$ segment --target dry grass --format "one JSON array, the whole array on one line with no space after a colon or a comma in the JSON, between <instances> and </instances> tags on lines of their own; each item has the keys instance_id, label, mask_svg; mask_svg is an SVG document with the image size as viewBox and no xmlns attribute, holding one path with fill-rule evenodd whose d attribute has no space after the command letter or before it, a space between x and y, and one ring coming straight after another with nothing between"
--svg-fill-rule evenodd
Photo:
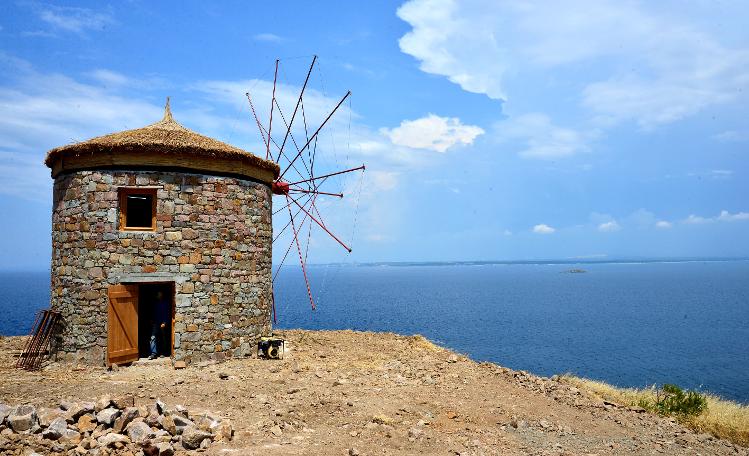
<instances>
[{"instance_id":1,"label":"dry grass","mask_svg":"<svg viewBox=\"0 0 749 456\"><path fill-rule=\"evenodd\" d=\"M443 348L435 344L423 336L418 334L410 337L410 344L413 348L422 349L430 351L439 351L443 350Z\"/></svg>"},{"instance_id":2,"label":"dry grass","mask_svg":"<svg viewBox=\"0 0 749 456\"><path fill-rule=\"evenodd\" d=\"M723 399L713 395L706 394L708 406L706 410L697 416L674 417L682 424L698 432L709 433L718 437L749 448L749 406L743 405ZM603 382L581 378L570 375L564 375L561 380L567 383L589 392L602 399L626 406L639 406L645 403L653 403L656 398L656 388L641 389L625 388L618 388Z\"/></svg>"}]
</instances>

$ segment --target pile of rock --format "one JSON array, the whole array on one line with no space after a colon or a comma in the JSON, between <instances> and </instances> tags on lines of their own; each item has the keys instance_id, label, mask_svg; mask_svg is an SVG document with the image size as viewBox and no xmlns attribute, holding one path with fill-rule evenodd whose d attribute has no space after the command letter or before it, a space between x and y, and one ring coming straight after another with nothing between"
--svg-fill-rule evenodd
<instances>
[{"instance_id":1,"label":"pile of rock","mask_svg":"<svg viewBox=\"0 0 749 456\"><path fill-rule=\"evenodd\" d=\"M214 441L229 441L233 436L233 429L229 420L222 419L210 413L191 412L179 405L171 407L160 401L148 406L135 407L133 395L117 397L104 396L93 402L72 402L62 401L57 409L38 408L28 404L12 407L0 403L0 454L28 454L27 449L44 453L88 454L102 456L114 454L131 454L135 456L153 455L170 456L179 448L190 450L206 448Z\"/></svg>"}]
</instances>

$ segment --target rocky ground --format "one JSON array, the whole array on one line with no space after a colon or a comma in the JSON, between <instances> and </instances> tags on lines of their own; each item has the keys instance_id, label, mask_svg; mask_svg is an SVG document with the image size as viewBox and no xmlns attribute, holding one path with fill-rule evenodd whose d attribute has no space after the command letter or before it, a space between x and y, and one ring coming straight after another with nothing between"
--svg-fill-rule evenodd
<instances>
[{"instance_id":1,"label":"rocky ground","mask_svg":"<svg viewBox=\"0 0 749 456\"><path fill-rule=\"evenodd\" d=\"M234 426L234 439L213 442L209 447L191 451L211 455L287 455L306 454L329 455L404 455L409 454L454 455L601 455L620 454L749 455L749 450L703 434L696 434L672 421L635 409L607 403L556 378L548 379L486 363L478 363L416 337L345 331L330 332L286 331L288 353L283 360L242 359L175 370L166 360L110 370L80 366L48 365L44 370L32 373L13 369L14 357L22 347L22 338L0 338L0 403L12 405L30 403L40 407L57 407L61 401L80 402L103 396L134 395L136 407L145 407L159 399L166 403L183 405L189 409L212 410ZM177 454L189 452L176 446Z\"/></svg>"}]
</instances>

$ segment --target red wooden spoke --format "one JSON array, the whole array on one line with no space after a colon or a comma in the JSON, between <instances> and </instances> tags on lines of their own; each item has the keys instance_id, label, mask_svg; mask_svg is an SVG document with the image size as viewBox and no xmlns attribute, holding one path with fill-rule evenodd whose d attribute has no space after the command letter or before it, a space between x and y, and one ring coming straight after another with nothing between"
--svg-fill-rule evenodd
<instances>
[{"instance_id":1,"label":"red wooden spoke","mask_svg":"<svg viewBox=\"0 0 749 456\"><path fill-rule=\"evenodd\" d=\"M337 175L343 174L359 170L366 170L365 164L358 167L340 171L324 175L310 178L305 180L294 182L289 183L289 185L295 185L308 182L312 182L319 179L331 177Z\"/></svg>"},{"instance_id":2,"label":"red wooden spoke","mask_svg":"<svg viewBox=\"0 0 749 456\"><path fill-rule=\"evenodd\" d=\"M286 224L281 230L274 238L272 242L275 243L290 225L291 224L291 220L289 220ZM305 206L310 203L310 201L316 196L312 195L311 195L307 201L305 201L304 206ZM301 209L297 209L296 214L295 212L294 217L298 216L301 211ZM290 204L284 205L284 209L290 206Z\"/></svg>"},{"instance_id":3,"label":"red wooden spoke","mask_svg":"<svg viewBox=\"0 0 749 456\"><path fill-rule=\"evenodd\" d=\"M269 137L270 140L275 147L280 151L280 147L276 141L271 137ZM293 168L297 173L300 177L304 177L306 175L299 171L297 167L292 165ZM268 134L268 131L266 130L260 124L261 132L262 133ZM288 161L288 158L285 153L286 152L282 152L283 157L287 159Z\"/></svg>"},{"instance_id":4,"label":"red wooden spoke","mask_svg":"<svg viewBox=\"0 0 749 456\"><path fill-rule=\"evenodd\" d=\"M315 206L314 203L311 205L311 209L315 211L315 212L319 218L321 223L325 224L324 223L322 215L316 205Z\"/></svg>"},{"instance_id":5,"label":"red wooden spoke","mask_svg":"<svg viewBox=\"0 0 749 456\"><path fill-rule=\"evenodd\" d=\"M318 220L298 203L294 203L298 206L314 221L334 239L350 253L353 250L345 244L326 227L323 223ZM314 201L313 204L314 206Z\"/></svg>"},{"instance_id":6,"label":"red wooden spoke","mask_svg":"<svg viewBox=\"0 0 749 456\"><path fill-rule=\"evenodd\" d=\"M289 129L292 128L290 124L286 122L286 119L277 101L276 102L276 107L278 111L281 116L284 123ZM312 177L312 174L303 157L302 162L306 170L310 177ZM299 151L298 145L292 133L290 135L293 143L297 151ZM288 159L283 151L284 144L282 143L280 147L279 154L279 160L281 154ZM292 121L293 123L293 118Z\"/></svg>"},{"instance_id":7,"label":"red wooden spoke","mask_svg":"<svg viewBox=\"0 0 749 456\"><path fill-rule=\"evenodd\" d=\"M277 320L276 317L277 315L275 303L275 297L273 287L271 287L271 302L272 306L273 322L275 324L277 324Z\"/></svg>"},{"instance_id":8,"label":"red wooden spoke","mask_svg":"<svg viewBox=\"0 0 749 456\"><path fill-rule=\"evenodd\" d=\"M314 167L315 161L318 142L318 136L314 140L314 145L308 149L308 157L310 161L310 177L314 177ZM302 109L302 114L305 132L305 137L309 142L309 136L305 109L303 100L301 105ZM312 181L312 185L314 189L318 188L314 181Z\"/></svg>"},{"instance_id":9,"label":"red wooden spoke","mask_svg":"<svg viewBox=\"0 0 749 456\"><path fill-rule=\"evenodd\" d=\"M281 147L282 152L289 135L291 134L291 130L297 111L302 100L303 95L310 77L312 70L317 59L316 54L313 59L304 82L303 86L301 90L293 113L290 121L287 125L287 131L282 142ZM292 135L292 140L296 144ZM280 153L279 155L279 161L280 159Z\"/></svg>"},{"instance_id":10,"label":"red wooden spoke","mask_svg":"<svg viewBox=\"0 0 749 456\"><path fill-rule=\"evenodd\" d=\"M278 266L272 278L272 282L275 282L275 280L287 258L288 254L290 253L291 249L294 245L294 239L292 239L289 245L286 250L281 262Z\"/></svg>"},{"instance_id":11,"label":"red wooden spoke","mask_svg":"<svg viewBox=\"0 0 749 456\"><path fill-rule=\"evenodd\" d=\"M295 245L312 309L316 310L316 304L311 291L310 277L306 268L311 241L311 234L313 222L349 252L353 251L326 226L323 216L316 203L319 196L343 198L343 193L321 191L326 180L331 177L365 169L365 165L319 176L315 176L315 160L320 134L341 106L351 95L350 90L346 93L313 132L309 128L304 97L317 61L314 55L297 99L291 116L287 117L277 97L280 60L276 59L271 100L271 107L267 129L260 118L249 93L246 94L255 121L266 149L266 160L273 160L280 165L283 159L284 164L278 177L273 181L271 190L274 196L282 195L287 199L282 207L271 212L274 217L282 211L288 211L289 219L283 228L277 232L272 241L274 246L290 226L292 238L272 278L272 284L276 279ZM274 117L280 115L286 130L280 144L272 135ZM293 131L300 109L304 127L304 141L297 141L300 132L295 135ZM275 290L271 289L273 323L277 322L275 299ZM291 138L296 154L291 154L284 148ZM291 169L299 178L285 177ZM308 229L306 245L302 238L304 229ZM301 158L302 166L297 163ZM288 182L295 179L300 179L295 182Z\"/></svg>"},{"instance_id":12,"label":"red wooden spoke","mask_svg":"<svg viewBox=\"0 0 749 456\"><path fill-rule=\"evenodd\" d=\"M282 259L282 260L272 278L272 282L274 282L289 253L294 244L293 238ZM303 227L307 219L306 213L300 224L300 229ZM295 217L302 211L298 209L294 217ZM291 224L291 218L285 228ZM317 197L314 195L309 198L312 199ZM284 208L289 207L291 204L287 204ZM304 203L306 205L310 200Z\"/></svg>"},{"instance_id":13,"label":"red wooden spoke","mask_svg":"<svg viewBox=\"0 0 749 456\"><path fill-rule=\"evenodd\" d=\"M315 304L313 299L309 282L306 270L306 266L303 258L301 249L300 244L298 238L298 233L294 223L293 218L290 207L288 207L290 217L292 217L292 229L294 233L294 239L296 244L300 262L302 269L311 305L313 310L315 310ZM287 200L289 199L287 195Z\"/></svg>"},{"instance_id":14,"label":"red wooden spoke","mask_svg":"<svg viewBox=\"0 0 749 456\"><path fill-rule=\"evenodd\" d=\"M255 120L263 140L264 145L266 145L266 148L269 148L268 141L265 136L265 133L255 109L251 98L249 92L246 92L246 96L249 102L253 116Z\"/></svg>"},{"instance_id":15,"label":"red wooden spoke","mask_svg":"<svg viewBox=\"0 0 749 456\"><path fill-rule=\"evenodd\" d=\"M275 280L282 267L285 262L287 257L291 250L294 244L294 240L292 239L283 257L281 262L278 266L272 278L272 282L275 282Z\"/></svg>"},{"instance_id":16,"label":"red wooden spoke","mask_svg":"<svg viewBox=\"0 0 749 456\"><path fill-rule=\"evenodd\" d=\"M308 235L307 242L305 246L305 250L304 261L306 263L308 256L308 255L310 244L311 236L312 224L310 221L308 228Z\"/></svg>"},{"instance_id":17,"label":"red wooden spoke","mask_svg":"<svg viewBox=\"0 0 749 456\"><path fill-rule=\"evenodd\" d=\"M273 212L272 215L275 215L280 212L284 210L289 204L291 203L287 204ZM306 195L301 195L296 199L298 200L305 196Z\"/></svg>"},{"instance_id":18,"label":"red wooden spoke","mask_svg":"<svg viewBox=\"0 0 749 456\"><path fill-rule=\"evenodd\" d=\"M274 80L273 87L271 105L269 125L268 132L268 138L271 138L272 125L273 119L273 111L275 99L276 85L278 71L279 61L280 60L276 59L275 66ZM266 161L270 156L270 146L269 141L266 147Z\"/></svg>"},{"instance_id":19,"label":"red wooden spoke","mask_svg":"<svg viewBox=\"0 0 749 456\"><path fill-rule=\"evenodd\" d=\"M341 193L332 193L313 190L309 190L296 188L290 188L290 192L302 193L309 194L315 194L331 196L337 196L335 197L343 198L344 195Z\"/></svg>"},{"instance_id":20,"label":"red wooden spoke","mask_svg":"<svg viewBox=\"0 0 749 456\"><path fill-rule=\"evenodd\" d=\"M282 178L291 166L302 153L310 144L313 139L315 138L337 110L343 103L351 94L351 91L348 91L326 118L323 122L313 134L310 138L300 150L284 171L281 173L279 178Z\"/></svg>"}]
</instances>

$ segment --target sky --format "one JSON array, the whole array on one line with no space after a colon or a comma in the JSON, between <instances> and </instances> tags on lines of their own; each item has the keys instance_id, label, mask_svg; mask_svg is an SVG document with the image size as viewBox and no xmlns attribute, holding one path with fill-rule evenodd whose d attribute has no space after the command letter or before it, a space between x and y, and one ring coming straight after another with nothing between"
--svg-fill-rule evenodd
<instances>
[{"instance_id":1,"label":"sky","mask_svg":"<svg viewBox=\"0 0 749 456\"><path fill-rule=\"evenodd\" d=\"M250 92L262 122L267 125L276 59L281 59L276 98L287 116L292 110L313 55L319 56L304 96L310 129L317 127L348 90L353 92L320 133L318 174L364 163L368 170L325 182L329 191L343 191L345 198L319 198L325 224L354 249L350 255L318 229L311 236L309 262L346 262L718 257L749 257L749 34L745 25L749 4L739 1L594 1L542 2L411 0L404 2L61 2L11 1L4 3L0 28L0 269L46 269L49 265L52 178L42 159L50 148L112 132L144 126L161 119L167 95L176 120L191 129L264 156L266 150L244 93ZM273 248L277 263L290 241L285 234ZM293 130L301 142L305 135L297 121ZM273 221L277 231L285 223L280 216ZM276 114L273 130L283 131Z\"/></svg>"}]
</instances>

